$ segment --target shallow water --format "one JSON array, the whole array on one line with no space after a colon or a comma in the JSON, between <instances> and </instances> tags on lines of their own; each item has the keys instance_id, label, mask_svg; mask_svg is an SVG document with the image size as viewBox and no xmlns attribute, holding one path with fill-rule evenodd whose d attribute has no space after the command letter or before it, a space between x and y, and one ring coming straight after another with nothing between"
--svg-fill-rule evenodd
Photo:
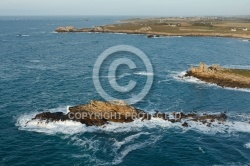
<instances>
[{"instance_id":1,"label":"shallow water","mask_svg":"<svg viewBox=\"0 0 250 166\"><path fill-rule=\"evenodd\" d=\"M242 165L250 163L250 91L246 89L237 89L223 88L202 82L193 78L183 80L178 77L192 65L198 65L200 61L210 64L220 64L225 67L250 68L250 43L241 39L194 37L169 37L149 39L142 35L109 34L91 33L79 33L59 34L53 32L56 27L70 25L81 27L89 27L115 22L122 18L114 17L90 17L86 18L78 17L35 17L31 18L23 17L16 19L9 17L0 17L0 24L0 108L1 112L0 117L0 164L5 165L50 165L54 164L73 165L208 165ZM101 79L106 91L119 98L126 98L137 93L148 75L154 75L154 83L148 95L140 102L134 105L139 108L149 112L156 110L169 113L175 111L206 113L217 113L227 111L230 120L224 124L215 124L210 128L194 122L190 124L191 128L182 128L180 124L174 124L157 119L145 122L137 121L127 124L118 124L112 123L104 127L88 127L75 122L68 122L41 123L33 122L26 124L36 113L46 111L54 112L58 111L67 112L67 107L87 102L92 99L102 100L93 85L92 72L95 61L104 50L119 44L126 44L134 46L142 50L150 59L154 69L154 73L147 73L143 65L130 54L119 53L118 55L130 57L138 64L138 70L130 72L125 66L118 71L118 83L123 84L132 78L138 81L138 85L131 94L121 94L114 92L108 83L107 70L103 70ZM105 61L103 68L110 64L114 57Z\"/></svg>"}]
</instances>

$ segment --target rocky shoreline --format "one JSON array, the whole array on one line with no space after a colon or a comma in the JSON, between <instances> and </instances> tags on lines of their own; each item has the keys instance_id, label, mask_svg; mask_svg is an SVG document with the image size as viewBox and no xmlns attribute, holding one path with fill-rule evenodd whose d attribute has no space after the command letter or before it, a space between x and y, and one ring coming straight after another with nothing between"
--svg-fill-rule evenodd
<instances>
[{"instance_id":1,"label":"rocky shoreline","mask_svg":"<svg viewBox=\"0 0 250 166\"><path fill-rule=\"evenodd\" d=\"M220 123L224 123L227 119L227 115L225 113L217 114L204 114L200 115L195 113L185 114L181 112L173 112L172 114L168 114L161 112L156 111L154 114L150 114L142 110L136 108L132 106L128 105L122 101L109 102L97 101L91 101L90 103L83 105L74 106L69 108L69 111L66 115L62 112L57 112L53 113L49 112L44 112L36 115L31 121L36 120L38 125L45 121L46 123L60 121L74 121L79 122L88 126L105 126L105 124L109 124L110 122L123 123L128 123L132 122L136 119L140 119L143 121L151 120L151 118L157 118L174 123L180 123L184 127L189 127L189 122L192 121L198 122L210 128L212 124L216 122Z\"/></svg>"},{"instance_id":2,"label":"rocky shoreline","mask_svg":"<svg viewBox=\"0 0 250 166\"><path fill-rule=\"evenodd\" d=\"M236 69L222 68L221 66L217 65L213 65L209 67L209 66L203 63L202 63L197 67L191 67L191 68L184 76L184 77L188 77L191 76L199 79L205 82L217 84L217 85L222 87L237 88L250 88L250 70L242 69Z\"/></svg>"},{"instance_id":3,"label":"rocky shoreline","mask_svg":"<svg viewBox=\"0 0 250 166\"><path fill-rule=\"evenodd\" d=\"M100 26L92 28L76 28L72 26L68 26L66 27L58 27L55 31L55 32L62 33L78 33L82 32L89 33L111 33L115 34L115 33L134 34L138 34L145 35L149 38L160 37L174 36L189 37L220 37L235 38L250 39L250 35L245 34L241 34L223 33L217 33L194 32L180 33L160 32L156 32L149 29L142 28L137 30L116 30L107 28L110 26Z\"/></svg>"}]
</instances>

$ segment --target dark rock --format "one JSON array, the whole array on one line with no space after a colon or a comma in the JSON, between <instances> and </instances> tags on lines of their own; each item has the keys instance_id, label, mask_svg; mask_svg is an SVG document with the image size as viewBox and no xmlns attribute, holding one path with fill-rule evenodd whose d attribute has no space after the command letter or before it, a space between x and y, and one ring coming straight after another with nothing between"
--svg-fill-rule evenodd
<instances>
[{"instance_id":1,"label":"dark rock","mask_svg":"<svg viewBox=\"0 0 250 166\"><path fill-rule=\"evenodd\" d=\"M180 122L181 122L181 119L169 119L169 121L173 123Z\"/></svg>"},{"instance_id":2,"label":"dark rock","mask_svg":"<svg viewBox=\"0 0 250 166\"><path fill-rule=\"evenodd\" d=\"M50 121L60 121L60 120L62 121L69 120L68 116L64 114L61 112L49 113L51 112L46 112L38 114L33 119L47 120Z\"/></svg>"},{"instance_id":3,"label":"dark rock","mask_svg":"<svg viewBox=\"0 0 250 166\"><path fill-rule=\"evenodd\" d=\"M148 35L147 38L154 38L156 36L152 35Z\"/></svg>"},{"instance_id":4,"label":"dark rock","mask_svg":"<svg viewBox=\"0 0 250 166\"><path fill-rule=\"evenodd\" d=\"M151 114L147 113L142 110L133 107L121 101L108 102L96 101L91 101L90 103L83 105L74 106L69 108L69 113L65 114L61 112L54 112L56 113L47 112L41 113L36 115L32 120L37 119L42 121L45 120L46 122L55 121L63 121L70 120L80 122L89 126L100 126L110 123L108 122L127 123L132 122L136 119L140 118L144 121L151 119ZM174 119L170 119L167 114L156 111L156 113L152 115L154 118L158 118L175 123L181 123L183 119L185 122L181 125L184 127L188 127L187 121L193 121L200 122L204 125L210 127L214 121L218 121L218 123L222 123L222 122L226 121L227 117L225 113L214 115L205 114L201 115L195 114L196 113L185 114L181 112L173 112Z\"/></svg>"},{"instance_id":5,"label":"dark rock","mask_svg":"<svg viewBox=\"0 0 250 166\"><path fill-rule=\"evenodd\" d=\"M37 114L34 119L44 120L51 121L60 121L70 120L80 122L87 125L88 126L101 126L108 123L109 122L128 123L133 121L133 120L138 118L142 118L142 122L144 120L149 120L151 119L151 115L141 110L128 105L121 101L107 102L96 101L92 101L88 104L75 106L76 107L70 107L69 109L69 113L65 115L64 113L60 112L52 113L48 112L40 113L42 114Z\"/></svg>"},{"instance_id":6,"label":"dark rock","mask_svg":"<svg viewBox=\"0 0 250 166\"><path fill-rule=\"evenodd\" d=\"M93 119L85 118L83 119L77 120L75 121L81 122L81 123L86 125L87 126L100 126L104 125L108 123L106 119L102 118L103 119L95 119L91 118Z\"/></svg>"},{"instance_id":7,"label":"dark rock","mask_svg":"<svg viewBox=\"0 0 250 166\"><path fill-rule=\"evenodd\" d=\"M151 120L151 115L149 114L144 114L143 118L142 116L142 121L147 120Z\"/></svg>"},{"instance_id":8,"label":"dark rock","mask_svg":"<svg viewBox=\"0 0 250 166\"><path fill-rule=\"evenodd\" d=\"M207 122L208 121L205 120L201 121L203 124L206 124Z\"/></svg>"},{"instance_id":9,"label":"dark rock","mask_svg":"<svg viewBox=\"0 0 250 166\"><path fill-rule=\"evenodd\" d=\"M188 123L186 122L185 122L181 125L184 127L189 127Z\"/></svg>"},{"instance_id":10,"label":"dark rock","mask_svg":"<svg viewBox=\"0 0 250 166\"><path fill-rule=\"evenodd\" d=\"M180 119L184 117L184 114L180 112L173 112L173 117L174 115L175 119Z\"/></svg>"}]
</instances>

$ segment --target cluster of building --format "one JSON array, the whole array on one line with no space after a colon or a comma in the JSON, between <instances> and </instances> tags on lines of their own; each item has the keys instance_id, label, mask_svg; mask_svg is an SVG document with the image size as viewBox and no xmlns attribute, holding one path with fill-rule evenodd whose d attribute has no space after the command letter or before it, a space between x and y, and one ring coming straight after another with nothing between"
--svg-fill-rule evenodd
<instances>
[{"instance_id":1,"label":"cluster of building","mask_svg":"<svg viewBox=\"0 0 250 166\"><path fill-rule=\"evenodd\" d=\"M232 28L231 30L232 32L236 32L238 30L236 28ZM248 31L248 29L246 28L241 29L244 31Z\"/></svg>"}]
</instances>

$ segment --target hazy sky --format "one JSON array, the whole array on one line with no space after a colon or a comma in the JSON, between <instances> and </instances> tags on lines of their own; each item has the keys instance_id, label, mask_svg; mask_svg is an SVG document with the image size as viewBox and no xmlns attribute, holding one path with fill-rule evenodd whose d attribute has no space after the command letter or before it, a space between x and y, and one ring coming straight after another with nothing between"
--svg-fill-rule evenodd
<instances>
[{"instance_id":1,"label":"hazy sky","mask_svg":"<svg viewBox=\"0 0 250 166\"><path fill-rule=\"evenodd\" d=\"M0 0L0 15L144 15L148 16L152 15L173 16L198 15L250 15L250 0Z\"/></svg>"}]
</instances>

